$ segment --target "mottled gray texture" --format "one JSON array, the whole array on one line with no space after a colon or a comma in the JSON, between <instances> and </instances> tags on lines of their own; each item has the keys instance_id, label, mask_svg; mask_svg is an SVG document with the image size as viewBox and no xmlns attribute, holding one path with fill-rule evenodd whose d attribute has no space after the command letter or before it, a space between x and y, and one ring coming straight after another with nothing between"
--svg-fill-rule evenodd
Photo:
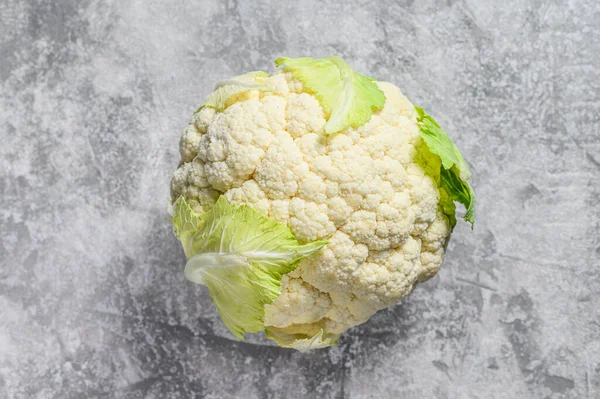
<instances>
[{"instance_id":1,"label":"mottled gray texture","mask_svg":"<svg viewBox=\"0 0 600 399\"><path fill-rule=\"evenodd\" d=\"M272 398L600 398L600 7L596 0L546 1L536 0L358 1L155 1L1 0L0 13L0 397L19 398L145 397ZM205 290L183 279L184 255L164 218L170 177L178 162L178 138L193 112L217 79L256 69L270 70L276 56L322 55L341 54L359 71L398 84L414 102L427 108L453 137L472 166L478 201L478 219L474 232L463 223L456 228L442 271L400 304L347 333L337 347L306 354L258 344L234 342L220 322Z\"/></svg>"}]
</instances>

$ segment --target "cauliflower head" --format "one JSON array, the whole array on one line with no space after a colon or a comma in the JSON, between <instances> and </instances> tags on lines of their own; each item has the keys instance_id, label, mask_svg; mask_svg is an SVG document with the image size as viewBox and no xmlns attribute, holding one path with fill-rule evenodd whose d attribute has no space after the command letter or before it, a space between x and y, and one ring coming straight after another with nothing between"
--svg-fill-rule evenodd
<instances>
[{"instance_id":1,"label":"cauliflower head","mask_svg":"<svg viewBox=\"0 0 600 399\"><path fill-rule=\"evenodd\" d=\"M188 259L184 274L192 281L206 285L224 323L241 340L245 334L263 331L280 345L305 350L334 344L341 333L368 320L377 311L393 305L410 293L415 285L432 277L440 268L449 236L455 224L455 201L466 205L465 220L474 223L474 193L468 183L470 171L460 152L436 122L420 108L414 106L395 85L357 74L340 57L276 59L277 73L253 72L220 82L194 116L180 139L181 161L171 181L173 226Z\"/></svg>"}]
</instances>

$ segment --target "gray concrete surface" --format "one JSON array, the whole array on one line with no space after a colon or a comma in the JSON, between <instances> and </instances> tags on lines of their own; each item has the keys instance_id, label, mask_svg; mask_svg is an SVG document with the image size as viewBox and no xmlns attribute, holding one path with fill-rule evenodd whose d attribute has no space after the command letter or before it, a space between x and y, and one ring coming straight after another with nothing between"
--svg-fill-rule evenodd
<instances>
[{"instance_id":1,"label":"gray concrete surface","mask_svg":"<svg viewBox=\"0 0 600 399\"><path fill-rule=\"evenodd\" d=\"M5 398L231 398L600 398L600 7L596 0L546 1L539 0L355 1L156 1L0 0L0 397ZM184 254L164 218L170 176L176 166L178 139L190 116L218 79L255 69L271 70L276 56L324 55L341 54L359 71L398 84L413 101L427 108L448 130L471 164L478 198L478 219L474 232L461 223L455 231L443 270L404 301L343 336L340 346L308 354L268 346L260 339L250 343L234 342L219 321L205 290L183 279Z\"/></svg>"}]
</instances>

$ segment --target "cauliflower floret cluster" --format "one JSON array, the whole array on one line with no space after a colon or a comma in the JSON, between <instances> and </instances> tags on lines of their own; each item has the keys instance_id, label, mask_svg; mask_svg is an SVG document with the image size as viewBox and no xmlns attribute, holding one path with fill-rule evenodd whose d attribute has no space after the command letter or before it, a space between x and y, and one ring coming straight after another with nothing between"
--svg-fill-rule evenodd
<instances>
[{"instance_id":1,"label":"cauliflower floret cluster","mask_svg":"<svg viewBox=\"0 0 600 399\"><path fill-rule=\"evenodd\" d=\"M367 320L377 311L395 304L412 290L415 285L433 276L442 264L445 250L454 222L445 209L453 206L449 191L441 188L442 159L427 146L421 130L418 109L391 83L372 81L385 97L384 105L359 126L348 126L335 134L327 134L323 128L334 113L322 105L322 98L303 84L303 80L285 69L259 82L269 90L249 89L238 92L222 107L201 107L181 137L180 146L181 161L171 183L172 199L183 197L194 211L201 214L210 210L221 195L234 205L247 205L272 220L287 226L300 244L327 239L327 245L317 252L301 260L294 270L282 276L280 292L271 303L265 304L263 322L271 336L332 337Z\"/></svg>"}]
</instances>

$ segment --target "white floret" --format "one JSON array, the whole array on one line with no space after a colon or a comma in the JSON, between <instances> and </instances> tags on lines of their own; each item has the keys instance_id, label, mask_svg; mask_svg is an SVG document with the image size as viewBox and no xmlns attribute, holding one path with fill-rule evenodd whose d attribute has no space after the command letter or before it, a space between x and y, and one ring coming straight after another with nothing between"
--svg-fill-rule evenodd
<instances>
[{"instance_id":1,"label":"white floret","mask_svg":"<svg viewBox=\"0 0 600 399\"><path fill-rule=\"evenodd\" d=\"M182 164L174 174L171 183L171 194L172 198L177 198L181 196L185 197L188 203L195 209L200 212L207 211L215 203L221 193L215 190L207 179L204 168L204 162L197 157L191 162Z\"/></svg>"},{"instance_id":2,"label":"white floret","mask_svg":"<svg viewBox=\"0 0 600 399\"><path fill-rule=\"evenodd\" d=\"M298 147L293 140L289 133L280 130L275 133L272 146L268 149L264 158L256 170L255 179L259 185L267 195L273 199L281 199L295 197L297 193L301 180L307 176L309 171L309 165L304 161L303 156Z\"/></svg>"},{"instance_id":3,"label":"white floret","mask_svg":"<svg viewBox=\"0 0 600 399\"><path fill-rule=\"evenodd\" d=\"M316 98L306 93L302 93L297 95L292 95L288 98L286 111L286 115L288 122L288 131L292 137L297 138L310 133L322 133L323 127L326 122L324 113Z\"/></svg>"},{"instance_id":4,"label":"white floret","mask_svg":"<svg viewBox=\"0 0 600 399\"><path fill-rule=\"evenodd\" d=\"M179 145L180 153L182 162L191 162L196 156L198 152L198 145L202 135L194 124L190 124L184 131L181 137Z\"/></svg>"}]
</instances>

